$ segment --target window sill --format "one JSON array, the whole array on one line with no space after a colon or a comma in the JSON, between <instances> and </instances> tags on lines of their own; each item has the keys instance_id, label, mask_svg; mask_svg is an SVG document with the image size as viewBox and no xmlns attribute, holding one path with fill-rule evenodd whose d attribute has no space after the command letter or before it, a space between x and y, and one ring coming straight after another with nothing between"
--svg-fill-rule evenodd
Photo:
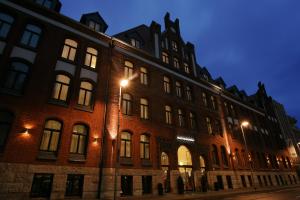
<instances>
[{"instance_id":1,"label":"window sill","mask_svg":"<svg viewBox=\"0 0 300 200\"><path fill-rule=\"evenodd\" d=\"M61 57L59 57L58 60L60 60L60 61L68 63L73 65L77 64L75 62L75 59L74 61Z\"/></svg>"},{"instance_id":2,"label":"window sill","mask_svg":"<svg viewBox=\"0 0 300 200\"><path fill-rule=\"evenodd\" d=\"M30 51L37 52L37 51L39 44L37 44L37 47L33 47L23 44L20 43L18 46L21 48L22 48L26 49Z\"/></svg>"},{"instance_id":3,"label":"window sill","mask_svg":"<svg viewBox=\"0 0 300 200\"><path fill-rule=\"evenodd\" d=\"M55 152L39 151L37 158L37 159L44 160L51 160L55 161L57 158L57 157Z\"/></svg>"},{"instance_id":4,"label":"window sill","mask_svg":"<svg viewBox=\"0 0 300 200\"><path fill-rule=\"evenodd\" d=\"M60 106L66 107L67 109L68 105L66 101L62 101L54 99L50 99L49 98L48 103Z\"/></svg>"},{"instance_id":5,"label":"window sill","mask_svg":"<svg viewBox=\"0 0 300 200\"><path fill-rule=\"evenodd\" d=\"M120 164L123 165L133 165L133 163L132 158L130 158L120 157Z\"/></svg>"},{"instance_id":6,"label":"window sill","mask_svg":"<svg viewBox=\"0 0 300 200\"><path fill-rule=\"evenodd\" d=\"M70 154L68 160L71 162L85 162L86 160L86 159L85 155L79 154Z\"/></svg>"},{"instance_id":7,"label":"window sill","mask_svg":"<svg viewBox=\"0 0 300 200\"><path fill-rule=\"evenodd\" d=\"M1 88L0 91L1 94L6 94L14 96L19 97L23 96L21 92L18 92L15 90L5 88Z\"/></svg>"},{"instance_id":8,"label":"window sill","mask_svg":"<svg viewBox=\"0 0 300 200\"><path fill-rule=\"evenodd\" d=\"M141 159L142 166L147 166L148 167L152 166L151 160L149 159Z\"/></svg>"},{"instance_id":9,"label":"window sill","mask_svg":"<svg viewBox=\"0 0 300 200\"><path fill-rule=\"evenodd\" d=\"M93 107L84 106L80 105L76 105L75 108L75 109L83 111L90 112L92 113L93 111Z\"/></svg>"}]
</instances>

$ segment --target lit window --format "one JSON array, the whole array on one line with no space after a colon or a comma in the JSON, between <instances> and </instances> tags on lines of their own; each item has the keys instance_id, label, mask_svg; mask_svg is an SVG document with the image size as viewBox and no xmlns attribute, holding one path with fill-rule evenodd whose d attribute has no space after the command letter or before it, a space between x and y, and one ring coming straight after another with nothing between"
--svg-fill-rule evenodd
<instances>
[{"instance_id":1,"label":"lit window","mask_svg":"<svg viewBox=\"0 0 300 200\"><path fill-rule=\"evenodd\" d=\"M186 97L188 101L192 101L192 92L191 87L187 86L186 89Z\"/></svg>"},{"instance_id":2,"label":"lit window","mask_svg":"<svg viewBox=\"0 0 300 200\"><path fill-rule=\"evenodd\" d=\"M54 120L47 120L45 124L45 125L41 142L40 146L40 150L42 151L57 152L59 140L61 134L62 128L62 123L58 121Z\"/></svg>"},{"instance_id":3,"label":"lit window","mask_svg":"<svg viewBox=\"0 0 300 200\"><path fill-rule=\"evenodd\" d=\"M131 39L131 45L137 48L140 48L140 41L136 39L132 38Z\"/></svg>"},{"instance_id":4,"label":"lit window","mask_svg":"<svg viewBox=\"0 0 300 200\"><path fill-rule=\"evenodd\" d=\"M42 197L49 198L51 194L51 191L53 179L53 174L34 174L30 195L30 197Z\"/></svg>"},{"instance_id":5,"label":"lit window","mask_svg":"<svg viewBox=\"0 0 300 200\"><path fill-rule=\"evenodd\" d=\"M177 97L182 97L182 87L180 82L176 81L175 86L176 84L176 93Z\"/></svg>"},{"instance_id":6,"label":"lit window","mask_svg":"<svg viewBox=\"0 0 300 200\"><path fill-rule=\"evenodd\" d=\"M126 93L125 92L122 96L122 113L126 115L130 115L132 112L132 99L131 95L130 95Z\"/></svg>"},{"instance_id":7,"label":"lit window","mask_svg":"<svg viewBox=\"0 0 300 200\"><path fill-rule=\"evenodd\" d=\"M149 119L149 109L148 100L144 98L141 98L140 101L140 115L141 119Z\"/></svg>"},{"instance_id":8,"label":"lit window","mask_svg":"<svg viewBox=\"0 0 300 200\"><path fill-rule=\"evenodd\" d=\"M226 149L224 146L221 146L221 151L222 161L224 166L228 166L228 159Z\"/></svg>"},{"instance_id":9,"label":"lit window","mask_svg":"<svg viewBox=\"0 0 300 200\"><path fill-rule=\"evenodd\" d=\"M0 111L0 151L1 153L4 149L4 146L9 133L12 126L13 121L14 117L12 113L5 111Z\"/></svg>"},{"instance_id":10,"label":"lit window","mask_svg":"<svg viewBox=\"0 0 300 200\"><path fill-rule=\"evenodd\" d=\"M174 58L174 67L178 69L179 69L179 60L176 58Z\"/></svg>"},{"instance_id":11,"label":"lit window","mask_svg":"<svg viewBox=\"0 0 300 200\"><path fill-rule=\"evenodd\" d=\"M97 59L98 51L96 49L89 47L87 49L85 60L85 66L91 67L92 68L96 68Z\"/></svg>"},{"instance_id":12,"label":"lit window","mask_svg":"<svg viewBox=\"0 0 300 200\"><path fill-rule=\"evenodd\" d=\"M35 0L36 3L41 5L47 8L52 8L52 6L53 0Z\"/></svg>"},{"instance_id":13,"label":"lit window","mask_svg":"<svg viewBox=\"0 0 300 200\"><path fill-rule=\"evenodd\" d=\"M190 71L189 67L187 63L184 63L184 69L187 74L191 73L190 72Z\"/></svg>"},{"instance_id":14,"label":"lit window","mask_svg":"<svg viewBox=\"0 0 300 200\"><path fill-rule=\"evenodd\" d=\"M131 149L132 137L130 133L128 132L122 132L121 135L121 144L120 153L120 157L124 157L129 158L131 157Z\"/></svg>"},{"instance_id":15,"label":"lit window","mask_svg":"<svg viewBox=\"0 0 300 200\"><path fill-rule=\"evenodd\" d=\"M92 94L93 88L92 84L86 81L82 81L80 84L80 88L79 92L78 103L80 105L87 106L91 106L92 102Z\"/></svg>"},{"instance_id":16,"label":"lit window","mask_svg":"<svg viewBox=\"0 0 300 200\"><path fill-rule=\"evenodd\" d=\"M196 129L196 118L194 113L190 112L189 115L190 128L192 129Z\"/></svg>"},{"instance_id":17,"label":"lit window","mask_svg":"<svg viewBox=\"0 0 300 200\"><path fill-rule=\"evenodd\" d=\"M220 164L219 161L218 150L216 146L217 145L212 145L212 161L214 165L219 165Z\"/></svg>"},{"instance_id":18,"label":"lit window","mask_svg":"<svg viewBox=\"0 0 300 200\"><path fill-rule=\"evenodd\" d=\"M131 62L127 61L125 61L124 70L124 78L127 79L131 78L133 75L133 64Z\"/></svg>"},{"instance_id":19,"label":"lit window","mask_svg":"<svg viewBox=\"0 0 300 200\"><path fill-rule=\"evenodd\" d=\"M54 99L62 101L66 101L67 100L70 84L70 78L67 76L61 74L57 74L59 75L56 75L56 79L53 90L52 97Z\"/></svg>"},{"instance_id":20,"label":"lit window","mask_svg":"<svg viewBox=\"0 0 300 200\"><path fill-rule=\"evenodd\" d=\"M0 13L0 38L6 38L9 32L14 21L14 18L9 15L2 13Z\"/></svg>"},{"instance_id":21,"label":"lit window","mask_svg":"<svg viewBox=\"0 0 300 200\"><path fill-rule=\"evenodd\" d=\"M148 85L148 72L146 68L142 67L140 69L140 83L144 85Z\"/></svg>"},{"instance_id":22,"label":"lit window","mask_svg":"<svg viewBox=\"0 0 300 200\"><path fill-rule=\"evenodd\" d=\"M171 87L170 78L165 76L164 77L163 81L164 79L164 92L169 94L171 91Z\"/></svg>"},{"instance_id":23,"label":"lit window","mask_svg":"<svg viewBox=\"0 0 300 200\"><path fill-rule=\"evenodd\" d=\"M78 45L76 41L70 39L66 39L65 42L62 53L62 58L64 58L68 60L74 61L76 53L77 47Z\"/></svg>"},{"instance_id":24,"label":"lit window","mask_svg":"<svg viewBox=\"0 0 300 200\"><path fill-rule=\"evenodd\" d=\"M178 51L178 47L177 43L178 42L172 41L172 49L177 52Z\"/></svg>"},{"instance_id":25,"label":"lit window","mask_svg":"<svg viewBox=\"0 0 300 200\"><path fill-rule=\"evenodd\" d=\"M150 159L150 137L147 135L141 135L140 140L140 158L143 159Z\"/></svg>"},{"instance_id":26,"label":"lit window","mask_svg":"<svg viewBox=\"0 0 300 200\"><path fill-rule=\"evenodd\" d=\"M217 108L215 98L214 96L211 96L211 103L213 110L217 110Z\"/></svg>"},{"instance_id":27,"label":"lit window","mask_svg":"<svg viewBox=\"0 0 300 200\"><path fill-rule=\"evenodd\" d=\"M66 191L65 195L75 197L75 196L80 197L82 196L83 186L84 179L84 175L78 174L68 174L67 178L66 187Z\"/></svg>"},{"instance_id":28,"label":"lit window","mask_svg":"<svg viewBox=\"0 0 300 200\"><path fill-rule=\"evenodd\" d=\"M168 153L162 152L161 155L161 166L168 166L169 164L169 158L167 154Z\"/></svg>"},{"instance_id":29,"label":"lit window","mask_svg":"<svg viewBox=\"0 0 300 200\"><path fill-rule=\"evenodd\" d=\"M208 104L207 101L207 97L206 93L203 92L202 95L202 99L204 106L208 107L207 106Z\"/></svg>"},{"instance_id":30,"label":"lit window","mask_svg":"<svg viewBox=\"0 0 300 200\"><path fill-rule=\"evenodd\" d=\"M213 133L211 121L209 117L206 117L206 121L208 133L211 135Z\"/></svg>"},{"instance_id":31,"label":"lit window","mask_svg":"<svg viewBox=\"0 0 300 200\"><path fill-rule=\"evenodd\" d=\"M172 124L172 110L170 106L166 105L165 108L165 120L166 124Z\"/></svg>"},{"instance_id":32,"label":"lit window","mask_svg":"<svg viewBox=\"0 0 300 200\"><path fill-rule=\"evenodd\" d=\"M25 84L28 78L29 72L29 66L21 62L12 62L10 65L8 72L4 80L4 84L3 86L4 88L13 92L22 93Z\"/></svg>"},{"instance_id":33,"label":"lit window","mask_svg":"<svg viewBox=\"0 0 300 200\"><path fill-rule=\"evenodd\" d=\"M85 154L86 152L86 148L88 140L87 139L88 133L88 129L85 125L79 124L73 126L73 131L71 140L70 153L79 154Z\"/></svg>"},{"instance_id":34,"label":"lit window","mask_svg":"<svg viewBox=\"0 0 300 200\"><path fill-rule=\"evenodd\" d=\"M162 58L164 63L169 64L169 57L167 53L163 52L162 54Z\"/></svg>"},{"instance_id":35,"label":"lit window","mask_svg":"<svg viewBox=\"0 0 300 200\"><path fill-rule=\"evenodd\" d=\"M28 24L26 27L21 39L21 44L25 45L29 47L36 48L38 44L40 37L42 31L41 30L39 27L31 24Z\"/></svg>"},{"instance_id":36,"label":"lit window","mask_svg":"<svg viewBox=\"0 0 300 200\"><path fill-rule=\"evenodd\" d=\"M185 119L184 121L184 116L182 110L180 109L178 109L178 122L180 127L183 127L185 123L184 124Z\"/></svg>"},{"instance_id":37,"label":"lit window","mask_svg":"<svg viewBox=\"0 0 300 200\"><path fill-rule=\"evenodd\" d=\"M88 25L89 27L90 28L95 31L98 32L100 31L100 24L95 22L91 20L91 22L90 20Z\"/></svg>"}]
</instances>

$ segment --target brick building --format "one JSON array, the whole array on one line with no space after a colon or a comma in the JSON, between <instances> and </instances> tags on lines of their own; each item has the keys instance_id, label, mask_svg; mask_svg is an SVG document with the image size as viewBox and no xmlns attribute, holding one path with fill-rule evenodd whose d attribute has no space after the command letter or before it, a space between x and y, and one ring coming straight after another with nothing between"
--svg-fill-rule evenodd
<instances>
[{"instance_id":1,"label":"brick building","mask_svg":"<svg viewBox=\"0 0 300 200\"><path fill-rule=\"evenodd\" d=\"M178 192L178 179L182 178L185 191L200 191L218 189L224 190L255 186L263 187L298 183L296 173L276 116L272 98L267 95L264 85L259 82L257 92L251 96L233 86L228 88L222 78L213 79L206 68L199 65L196 59L194 46L189 42L184 42L180 34L179 20L172 21L168 13L164 17L165 27L163 31L160 24L153 22L148 26L142 25L110 37L104 33L108 27L103 18L97 13L84 14L79 23L60 14L61 3L56 0L29 0L23 1L5 0L0 2L0 166L0 198L8 199L13 198L25 199L35 197L58 199L77 197L95 199L100 198L111 198L115 195L132 195L157 194L157 184L162 182L165 192ZM129 79L128 87L120 87L120 79ZM241 126L245 120L250 124L246 127Z\"/></svg>"}]
</instances>

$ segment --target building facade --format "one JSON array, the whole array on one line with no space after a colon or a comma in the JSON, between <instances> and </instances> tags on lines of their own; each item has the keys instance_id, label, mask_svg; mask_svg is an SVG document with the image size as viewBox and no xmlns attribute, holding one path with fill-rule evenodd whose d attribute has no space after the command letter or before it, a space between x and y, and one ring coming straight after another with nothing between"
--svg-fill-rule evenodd
<instances>
[{"instance_id":1,"label":"building facade","mask_svg":"<svg viewBox=\"0 0 300 200\"><path fill-rule=\"evenodd\" d=\"M61 2L54 0L29 0L23 1L5 0L0 2L0 133L0 198L9 199L28 199L36 197L55 199L78 197L88 199L111 198L115 196L157 194L157 184L162 184L165 192L177 193L182 179L185 191L227 190L251 187L264 187L299 183L293 160L285 142L271 98L267 95L264 85L259 82L257 93L249 95L234 86L228 88L222 78L213 79L206 68L199 65L196 59L194 45L183 40L180 33L179 20L172 21L168 13L164 17L165 28L153 21L150 26L142 25L110 37L105 32L108 26L98 12L86 14L77 22L60 14ZM128 86L119 86L122 79L128 80ZM249 122L248 127L242 125L245 121Z\"/></svg>"}]
</instances>

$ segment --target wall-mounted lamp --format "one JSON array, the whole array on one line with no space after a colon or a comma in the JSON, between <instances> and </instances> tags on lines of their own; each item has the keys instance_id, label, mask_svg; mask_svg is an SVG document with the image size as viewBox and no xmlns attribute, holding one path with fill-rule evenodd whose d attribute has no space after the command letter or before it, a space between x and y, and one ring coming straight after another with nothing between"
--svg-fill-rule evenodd
<instances>
[{"instance_id":1,"label":"wall-mounted lamp","mask_svg":"<svg viewBox=\"0 0 300 200\"><path fill-rule=\"evenodd\" d=\"M23 135L29 135L29 130L30 129L26 128L20 133Z\"/></svg>"},{"instance_id":2,"label":"wall-mounted lamp","mask_svg":"<svg viewBox=\"0 0 300 200\"><path fill-rule=\"evenodd\" d=\"M99 138L98 137L94 137L93 140L94 143L98 143L99 142Z\"/></svg>"}]
</instances>

